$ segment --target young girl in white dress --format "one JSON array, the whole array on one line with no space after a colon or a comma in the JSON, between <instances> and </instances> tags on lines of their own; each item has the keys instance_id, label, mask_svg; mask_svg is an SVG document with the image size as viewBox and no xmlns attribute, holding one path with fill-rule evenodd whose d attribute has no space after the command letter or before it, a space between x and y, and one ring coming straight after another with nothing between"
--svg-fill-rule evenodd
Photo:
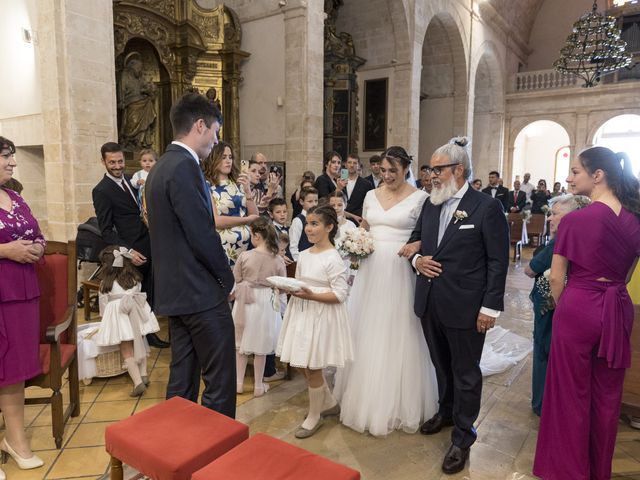
<instances>
[{"instance_id":1,"label":"young girl in white dress","mask_svg":"<svg viewBox=\"0 0 640 480\"><path fill-rule=\"evenodd\" d=\"M286 302L286 296L274 297L275 293L265 278L272 276L286 276L286 267L283 259L279 254L278 238L275 228L265 218L260 218L251 225L251 242L255 248L241 253L234 266L234 274L236 285L234 292L235 302L232 313L235 325L237 372L237 393L243 393L243 383L249 355L254 355L254 396L259 397L268 391L268 384L263 382L266 359L266 355L274 353L282 321L280 310L282 301Z\"/></svg>"},{"instance_id":2,"label":"young girl in white dress","mask_svg":"<svg viewBox=\"0 0 640 480\"><path fill-rule=\"evenodd\" d=\"M146 294L140 291L142 276L132 263L129 250L123 247L108 246L99 254L102 265L102 279L99 292L99 302L102 319L95 341L100 346L119 345L121 353L134 386L129 396L136 397L142 395L149 383L147 369L148 346L145 335L159 331L159 326L156 318L146 301Z\"/></svg>"},{"instance_id":3,"label":"young girl in white dress","mask_svg":"<svg viewBox=\"0 0 640 480\"><path fill-rule=\"evenodd\" d=\"M323 369L330 366L341 367L353 359L353 347L345 302L348 290L346 268L334 245L334 240L338 227L337 215L330 206L315 207L308 212L305 233L313 246L301 252L297 263L296 278L305 283L304 288L292 294L284 319L276 353L283 362L302 369L308 384L309 396L309 414L295 433L296 438L308 438L321 427L323 417L340 413L340 407L328 387L323 375Z\"/></svg>"}]
</instances>

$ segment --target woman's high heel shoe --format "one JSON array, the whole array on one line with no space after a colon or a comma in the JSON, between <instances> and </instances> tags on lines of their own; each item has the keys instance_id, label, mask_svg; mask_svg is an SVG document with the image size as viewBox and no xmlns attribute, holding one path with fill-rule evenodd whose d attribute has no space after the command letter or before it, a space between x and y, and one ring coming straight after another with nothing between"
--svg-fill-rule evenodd
<instances>
[{"instance_id":1,"label":"woman's high heel shoe","mask_svg":"<svg viewBox=\"0 0 640 480\"><path fill-rule=\"evenodd\" d=\"M0 444L0 450L2 454L2 464L6 463L7 459L7 455L9 455L15 460L19 467L19 468L24 470L37 468L43 466L44 462L41 458L34 454L29 458L24 458L17 454L11 447L7 442L5 437Z\"/></svg>"}]
</instances>

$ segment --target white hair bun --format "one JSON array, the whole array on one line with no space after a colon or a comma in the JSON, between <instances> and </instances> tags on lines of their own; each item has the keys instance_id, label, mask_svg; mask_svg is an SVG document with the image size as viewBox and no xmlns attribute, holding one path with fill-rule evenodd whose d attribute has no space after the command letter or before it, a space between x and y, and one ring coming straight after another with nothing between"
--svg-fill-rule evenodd
<instances>
[{"instance_id":1,"label":"white hair bun","mask_svg":"<svg viewBox=\"0 0 640 480\"><path fill-rule=\"evenodd\" d=\"M450 140L449 143L457 145L461 147L465 147L469 143L469 139L468 138L463 136L458 136L460 137L455 137Z\"/></svg>"}]
</instances>

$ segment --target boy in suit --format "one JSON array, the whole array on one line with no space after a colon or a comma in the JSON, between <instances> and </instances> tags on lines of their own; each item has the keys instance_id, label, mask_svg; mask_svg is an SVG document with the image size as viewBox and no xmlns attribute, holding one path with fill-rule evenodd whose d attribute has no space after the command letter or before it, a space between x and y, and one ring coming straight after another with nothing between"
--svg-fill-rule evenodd
<instances>
[{"instance_id":1,"label":"boy in suit","mask_svg":"<svg viewBox=\"0 0 640 480\"><path fill-rule=\"evenodd\" d=\"M318 205L318 191L314 188L304 188L300 194L300 202L303 208L302 213L295 217L292 221L289 232L290 242L290 252L294 261L297 261L299 253L300 252L309 248L312 246L308 239L304 230L306 223L306 215L308 210Z\"/></svg>"}]
</instances>

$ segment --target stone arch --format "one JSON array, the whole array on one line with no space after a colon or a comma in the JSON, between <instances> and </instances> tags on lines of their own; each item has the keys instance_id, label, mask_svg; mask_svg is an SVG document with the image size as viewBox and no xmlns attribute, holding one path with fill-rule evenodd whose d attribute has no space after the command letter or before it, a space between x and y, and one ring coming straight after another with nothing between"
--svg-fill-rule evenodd
<instances>
[{"instance_id":1,"label":"stone arch","mask_svg":"<svg viewBox=\"0 0 640 480\"><path fill-rule=\"evenodd\" d=\"M479 49L482 54L477 56L478 60L472 70L472 75L474 88L473 97L472 154L474 169L481 174L493 170L502 171L503 167L502 157L504 134L505 95L503 71L500 60L492 43L488 42Z\"/></svg>"},{"instance_id":2,"label":"stone arch","mask_svg":"<svg viewBox=\"0 0 640 480\"><path fill-rule=\"evenodd\" d=\"M436 148L445 143L453 136L466 134L467 128L468 94L468 74L463 33L456 19L457 14L443 11L432 17L425 30L421 61L422 68L418 90L419 100L419 158L424 164Z\"/></svg>"},{"instance_id":3,"label":"stone arch","mask_svg":"<svg viewBox=\"0 0 640 480\"><path fill-rule=\"evenodd\" d=\"M505 183L510 183L512 179L527 172L532 174L532 182L536 183L539 178L544 178L548 183L553 182L556 175L556 166L557 154L560 149L566 147L572 148L571 132L561 123L555 120L545 119L536 119L528 122L519 129L513 138L512 145L513 158L508 176L504 175ZM523 138L526 130L540 129L536 136L535 132L531 139Z\"/></svg>"},{"instance_id":4,"label":"stone arch","mask_svg":"<svg viewBox=\"0 0 640 480\"><path fill-rule=\"evenodd\" d=\"M592 145L596 134L601 127L610 120L616 117L629 114L632 115L640 115L640 108L632 108L628 109L600 112L596 115L590 118L587 135L585 141L585 145Z\"/></svg>"}]
</instances>

